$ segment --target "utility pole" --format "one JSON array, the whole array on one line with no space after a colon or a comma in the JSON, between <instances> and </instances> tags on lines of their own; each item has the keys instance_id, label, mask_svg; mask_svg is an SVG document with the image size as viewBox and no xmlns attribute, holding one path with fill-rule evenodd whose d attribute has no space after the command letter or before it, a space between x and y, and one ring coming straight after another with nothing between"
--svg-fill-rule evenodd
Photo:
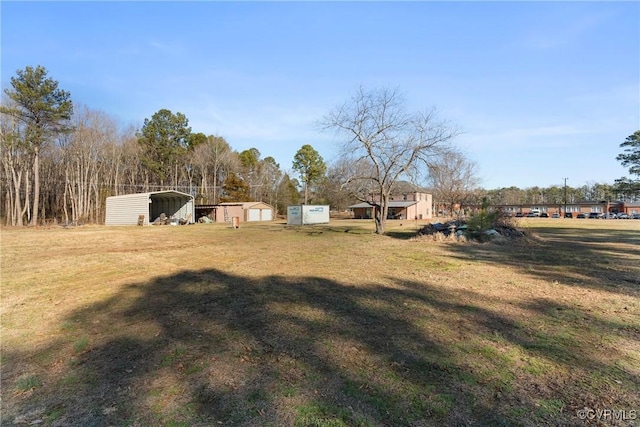
<instances>
[{"instance_id":1,"label":"utility pole","mask_svg":"<svg viewBox=\"0 0 640 427\"><path fill-rule=\"evenodd\" d=\"M567 181L569 179L565 177L564 180L564 212L563 217L566 215L567 211Z\"/></svg>"}]
</instances>

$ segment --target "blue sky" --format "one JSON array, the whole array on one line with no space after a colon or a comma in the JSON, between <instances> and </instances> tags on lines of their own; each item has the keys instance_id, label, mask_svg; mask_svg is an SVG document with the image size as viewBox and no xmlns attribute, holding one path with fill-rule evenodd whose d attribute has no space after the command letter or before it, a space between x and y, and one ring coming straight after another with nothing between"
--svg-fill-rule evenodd
<instances>
[{"instance_id":1,"label":"blue sky","mask_svg":"<svg viewBox=\"0 0 640 427\"><path fill-rule=\"evenodd\" d=\"M336 158L340 142L332 134L319 132L316 123L334 107L348 99L356 87L395 88L404 93L409 109L417 111L437 107L440 117L458 125L464 132L455 142L478 166L483 188L563 185L565 176L572 187L596 182L611 183L628 172L615 159L625 138L640 128L640 2L21 2L1 1L1 75L3 88L18 69L42 64L76 102L107 113L136 128L162 108L186 114L193 131L223 136L236 151L257 147L264 157L273 156L283 169L290 169L294 154L304 144L312 144L329 163Z\"/></svg>"}]
</instances>

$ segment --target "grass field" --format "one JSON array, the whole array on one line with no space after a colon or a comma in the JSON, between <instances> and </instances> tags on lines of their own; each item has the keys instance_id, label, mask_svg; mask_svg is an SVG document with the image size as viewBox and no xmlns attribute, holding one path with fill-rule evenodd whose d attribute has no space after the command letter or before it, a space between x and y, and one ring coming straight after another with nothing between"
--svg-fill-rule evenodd
<instances>
[{"instance_id":1,"label":"grass field","mask_svg":"<svg viewBox=\"0 0 640 427\"><path fill-rule=\"evenodd\" d=\"M1 230L2 425L99 426L440 426L631 425L640 419L640 220L523 219L520 223L528 238L506 244L454 243L412 238L419 224L390 222L388 236L375 236L370 222L337 220L326 226L288 227L281 223L242 225L239 229L213 224L172 227L93 227Z\"/></svg>"}]
</instances>

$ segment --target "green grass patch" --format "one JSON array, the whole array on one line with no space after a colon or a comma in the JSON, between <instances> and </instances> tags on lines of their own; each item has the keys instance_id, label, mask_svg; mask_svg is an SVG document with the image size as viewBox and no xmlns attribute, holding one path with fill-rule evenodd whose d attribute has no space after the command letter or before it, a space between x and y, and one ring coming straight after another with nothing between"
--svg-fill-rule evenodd
<instances>
[{"instance_id":1,"label":"green grass patch","mask_svg":"<svg viewBox=\"0 0 640 427\"><path fill-rule=\"evenodd\" d=\"M187 349L181 346L180 347L174 348L169 354L165 354L162 358L160 363L161 367L167 367L172 365L180 359L187 353Z\"/></svg>"},{"instance_id":2,"label":"green grass patch","mask_svg":"<svg viewBox=\"0 0 640 427\"><path fill-rule=\"evenodd\" d=\"M545 360L541 358L533 356L527 359L524 366L523 370L528 373L535 376L543 376L550 373L553 369L553 365Z\"/></svg>"},{"instance_id":3,"label":"green grass patch","mask_svg":"<svg viewBox=\"0 0 640 427\"><path fill-rule=\"evenodd\" d=\"M71 332L75 330L76 329L76 325L74 321L70 320L65 320L61 325L61 330L67 332Z\"/></svg>"},{"instance_id":4,"label":"green grass patch","mask_svg":"<svg viewBox=\"0 0 640 427\"><path fill-rule=\"evenodd\" d=\"M24 375L19 378L18 379L15 384L15 389L20 392L30 391L34 389L38 388L43 384L38 376L31 374L27 374L29 375Z\"/></svg>"},{"instance_id":5,"label":"green grass patch","mask_svg":"<svg viewBox=\"0 0 640 427\"><path fill-rule=\"evenodd\" d=\"M538 418L545 419L553 420L559 415L560 415L566 406L562 400L558 399L541 399L536 401L538 408L535 413Z\"/></svg>"},{"instance_id":6,"label":"green grass patch","mask_svg":"<svg viewBox=\"0 0 640 427\"><path fill-rule=\"evenodd\" d=\"M63 416L65 412L65 409L61 407L55 407L46 414L45 418L48 423L53 424Z\"/></svg>"},{"instance_id":7,"label":"green grass patch","mask_svg":"<svg viewBox=\"0 0 640 427\"><path fill-rule=\"evenodd\" d=\"M73 351L77 354L85 352L89 347L89 341L88 337L84 336L79 338L74 342L73 347Z\"/></svg>"},{"instance_id":8,"label":"green grass patch","mask_svg":"<svg viewBox=\"0 0 640 427\"><path fill-rule=\"evenodd\" d=\"M305 403L307 404L296 406L297 416L294 422L294 427L348 427L353 425L350 418L348 411L335 406L313 402Z\"/></svg>"}]
</instances>

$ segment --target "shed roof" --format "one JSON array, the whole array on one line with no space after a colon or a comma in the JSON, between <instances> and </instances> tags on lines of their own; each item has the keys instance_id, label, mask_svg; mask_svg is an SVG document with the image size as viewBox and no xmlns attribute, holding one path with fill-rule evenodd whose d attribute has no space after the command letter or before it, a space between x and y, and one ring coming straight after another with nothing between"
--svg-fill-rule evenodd
<instances>
[{"instance_id":1,"label":"shed roof","mask_svg":"<svg viewBox=\"0 0 640 427\"><path fill-rule=\"evenodd\" d=\"M219 203L219 206L242 206L243 209L258 208L268 208L273 209L273 206L263 202L225 202L223 203Z\"/></svg>"},{"instance_id":2,"label":"shed roof","mask_svg":"<svg viewBox=\"0 0 640 427\"><path fill-rule=\"evenodd\" d=\"M144 195L148 197L152 196L157 199L168 198L172 198L177 196L184 197L192 199L193 197L191 195L173 190L163 190L161 191L155 191L143 193L137 193L115 196L111 196L109 197L126 198L138 198Z\"/></svg>"}]
</instances>

